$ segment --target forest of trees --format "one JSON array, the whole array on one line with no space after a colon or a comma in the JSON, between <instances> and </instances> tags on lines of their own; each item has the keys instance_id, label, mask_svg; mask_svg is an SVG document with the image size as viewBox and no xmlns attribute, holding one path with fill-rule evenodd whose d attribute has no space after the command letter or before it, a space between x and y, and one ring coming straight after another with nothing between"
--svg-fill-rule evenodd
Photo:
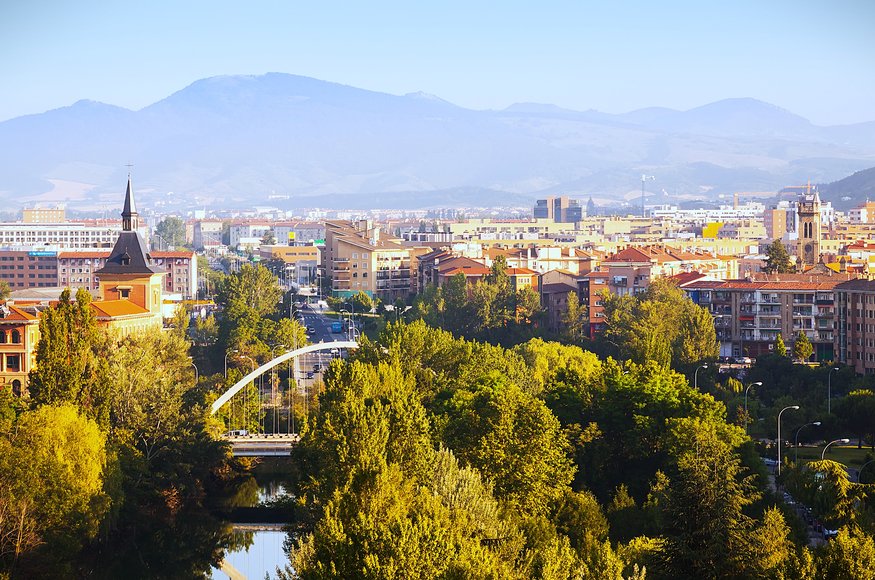
<instances>
[{"instance_id":1,"label":"forest of trees","mask_svg":"<svg viewBox=\"0 0 875 580\"><path fill-rule=\"evenodd\" d=\"M842 465L830 460L788 465L778 482L840 533L823 547L810 547L803 522L773 493L756 436L769 437L775 411L793 403L802 407L785 425L789 432L814 420L824 407L825 382L832 379L836 397L818 433L806 429L809 439L852 429L859 442L875 443L875 399L869 378L796 364L788 356L763 357L744 379L753 388L748 415L742 411L746 385L715 370L716 344L711 317L670 284L657 283L637 297L604 297L607 326L603 340L591 342L575 331L555 341L537 337L539 310L525 291L511 292L500 260L487 279L470 288L453 279L442 289L431 289L409 311L413 321L392 317L345 360L334 360L302 421L302 442L287 465L306 476L298 487L288 567L276 573L287 578L529 578L559 579L728 578L872 579L875 566L873 484L853 482ZM0 577L117 577L121 575L198 577L219 560L228 532L203 503L244 469L217 436L234 424L227 414L210 419L205 409L222 389L279 349L306 343L306 333L288 316L291 302L265 267L244 265L236 274L216 277L221 314L194 321L180 311L169 331L119 337L98 328L84 292L65 297L40 318L41 339L28 399L0 398ZM257 392L250 385L251 422L261 418ZM701 369L695 389L690 375Z\"/></svg>"}]
</instances>

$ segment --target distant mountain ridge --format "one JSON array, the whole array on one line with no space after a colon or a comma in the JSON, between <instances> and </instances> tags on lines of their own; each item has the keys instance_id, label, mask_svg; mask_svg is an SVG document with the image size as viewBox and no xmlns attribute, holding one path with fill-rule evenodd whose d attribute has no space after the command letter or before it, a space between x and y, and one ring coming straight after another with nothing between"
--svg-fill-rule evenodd
<instances>
[{"instance_id":1,"label":"distant mountain ridge","mask_svg":"<svg viewBox=\"0 0 875 580\"><path fill-rule=\"evenodd\" d=\"M823 128L778 107L753 99L727 99L685 111L651 108L615 115L593 111L573 111L547 104L519 103L500 111L471 111L429 94L391 95L295 75L271 73L259 76L222 76L202 79L137 112L84 99L64 108L0 122L0 199L14 206L44 202L64 202L76 207L115 206L128 163L132 163L140 201L172 212L202 207L263 205L269 196L288 196L287 207L440 207L448 204L473 206L524 205L539 196L557 193L637 204L642 172L658 177L647 185L653 201L679 201L737 191L775 191L788 184L832 181L873 165L875 154L875 122Z\"/></svg>"}]
</instances>

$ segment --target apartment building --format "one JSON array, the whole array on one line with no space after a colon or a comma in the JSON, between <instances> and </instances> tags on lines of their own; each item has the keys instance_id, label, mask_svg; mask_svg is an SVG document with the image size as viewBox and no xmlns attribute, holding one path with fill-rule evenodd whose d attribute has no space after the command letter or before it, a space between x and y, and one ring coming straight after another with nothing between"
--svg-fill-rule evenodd
<instances>
[{"instance_id":1,"label":"apartment building","mask_svg":"<svg viewBox=\"0 0 875 580\"><path fill-rule=\"evenodd\" d=\"M779 333L789 348L798 332L803 331L814 347L815 360L835 360L834 348L836 324L835 287L851 278L852 274L817 275L786 274L771 278L717 281L703 280L684 285L684 289L693 301L709 310L714 318L721 356L757 356L773 352L775 342Z\"/></svg>"},{"instance_id":2,"label":"apartment building","mask_svg":"<svg viewBox=\"0 0 875 580\"><path fill-rule=\"evenodd\" d=\"M0 249L0 280L6 281L12 290L16 290L35 287L35 288L54 287L58 285L58 267L57 252L48 250L24 249Z\"/></svg>"},{"instance_id":3,"label":"apartment building","mask_svg":"<svg viewBox=\"0 0 875 580\"><path fill-rule=\"evenodd\" d=\"M194 252L185 250L175 251L152 251L150 254L153 262L159 269L163 269L166 274L163 281L163 292L169 294L179 294L185 299L195 299L197 295L198 283L197 257Z\"/></svg>"},{"instance_id":4,"label":"apartment building","mask_svg":"<svg viewBox=\"0 0 875 580\"><path fill-rule=\"evenodd\" d=\"M319 243L325 239L325 227L321 222L305 221L297 222L277 222L273 224L273 231L277 244L308 244Z\"/></svg>"},{"instance_id":5,"label":"apartment building","mask_svg":"<svg viewBox=\"0 0 875 580\"><path fill-rule=\"evenodd\" d=\"M602 260L599 267L600 271L608 274L607 287L610 292L620 295L635 294L644 291L652 279L660 277L668 277L687 272L699 272L717 279L724 279L739 273L737 260L723 258L703 253L696 253L668 248L642 246L626 248Z\"/></svg>"},{"instance_id":6,"label":"apartment building","mask_svg":"<svg viewBox=\"0 0 875 580\"><path fill-rule=\"evenodd\" d=\"M204 219L196 222L193 228L193 242L194 248L200 251L203 250L215 249L222 245L223 222L220 220L208 220Z\"/></svg>"},{"instance_id":7,"label":"apartment building","mask_svg":"<svg viewBox=\"0 0 875 580\"><path fill-rule=\"evenodd\" d=\"M110 253L109 249L108 251L59 252L57 256L57 286L73 288L83 288L95 292L99 289L99 278L96 274L97 270L103 268Z\"/></svg>"},{"instance_id":8,"label":"apartment building","mask_svg":"<svg viewBox=\"0 0 875 580\"><path fill-rule=\"evenodd\" d=\"M837 324L835 339L836 361L853 367L857 373L870 375L875 374L875 281L857 279L838 284L835 289Z\"/></svg>"},{"instance_id":9,"label":"apartment building","mask_svg":"<svg viewBox=\"0 0 875 580\"><path fill-rule=\"evenodd\" d=\"M62 223L66 221L65 209L60 206L53 208L24 208L22 214L22 222L27 223Z\"/></svg>"},{"instance_id":10,"label":"apartment building","mask_svg":"<svg viewBox=\"0 0 875 580\"><path fill-rule=\"evenodd\" d=\"M97 248L111 248L121 230L121 223L109 225L88 225L73 223L0 223L0 247L16 246L21 247L50 246L69 249L74 248L92 249Z\"/></svg>"},{"instance_id":11,"label":"apartment building","mask_svg":"<svg viewBox=\"0 0 875 580\"><path fill-rule=\"evenodd\" d=\"M415 275L411 253L368 220L361 220L354 222L343 220L325 221L326 238L323 260L326 274L331 280L332 293L338 297L346 297L362 291L385 302L392 302L399 297L406 298L413 291Z\"/></svg>"}]
</instances>

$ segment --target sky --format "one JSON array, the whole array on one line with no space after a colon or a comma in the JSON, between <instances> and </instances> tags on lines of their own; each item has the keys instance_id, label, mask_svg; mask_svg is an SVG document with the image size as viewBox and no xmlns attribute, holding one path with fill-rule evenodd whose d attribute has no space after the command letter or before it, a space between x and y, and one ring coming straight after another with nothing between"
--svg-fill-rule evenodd
<instances>
[{"instance_id":1,"label":"sky","mask_svg":"<svg viewBox=\"0 0 875 580\"><path fill-rule=\"evenodd\" d=\"M777 105L821 125L875 121L875 3L871 0L739 0L716 2L697 0L457 1L425 2L397 1L341 2L154 0L144 2L41 0L0 2L0 121L65 106L86 98L138 111L199 79L216 75L285 72L397 95L423 91L470 109L502 109L516 102L550 103L568 109L619 113L654 106L685 110L726 98L751 97Z\"/></svg>"}]
</instances>

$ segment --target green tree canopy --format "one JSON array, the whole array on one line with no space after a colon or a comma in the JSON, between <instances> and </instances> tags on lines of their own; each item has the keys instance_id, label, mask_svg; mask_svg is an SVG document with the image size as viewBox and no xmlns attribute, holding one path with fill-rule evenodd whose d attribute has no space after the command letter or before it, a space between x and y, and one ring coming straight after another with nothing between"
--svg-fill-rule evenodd
<instances>
[{"instance_id":1,"label":"green tree canopy","mask_svg":"<svg viewBox=\"0 0 875 580\"><path fill-rule=\"evenodd\" d=\"M166 250L170 250L176 247L182 247L186 245L186 237L185 224L183 220L176 216L168 216L158 223L155 229L156 234L160 237L159 244L154 249Z\"/></svg>"},{"instance_id":2,"label":"green tree canopy","mask_svg":"<svg viewBox=\"0 0 875 580\"><path fill-rule=\"evenodd\" d=\"M640 364L650 361L675 368L717 358L718 350L713 319L708 311L695 304L670 279L660 278L653 281L644 293L634 296L628 295L620 296L606 292L602 295L606 326L602 339L612 346L615 353L622 359L630 359Z\"/></svg>"},{"instance_id":3,"label":"green tree canopy","mask_svg":"<svg viewBox=\"0 0 875 580\"><path fill-rule=\"evenodd\" d=\"M776 239L766 248L766 263L762 271L769 273L790 273L795 272L795 267L787 250L780 239Z\"/></svg>"},{"instance_id":4,"label":"green tree canopy","mask_svg":"<svg viewBox=\"0 0 875 580\"><path fill-rule=\"evenodd\" d=\"M800 330L796 336L793 346L793 357L798 360L805 362L810 358L814 351L813 345L810 340L804 332Z\"/></svg>"}]
</instances>

